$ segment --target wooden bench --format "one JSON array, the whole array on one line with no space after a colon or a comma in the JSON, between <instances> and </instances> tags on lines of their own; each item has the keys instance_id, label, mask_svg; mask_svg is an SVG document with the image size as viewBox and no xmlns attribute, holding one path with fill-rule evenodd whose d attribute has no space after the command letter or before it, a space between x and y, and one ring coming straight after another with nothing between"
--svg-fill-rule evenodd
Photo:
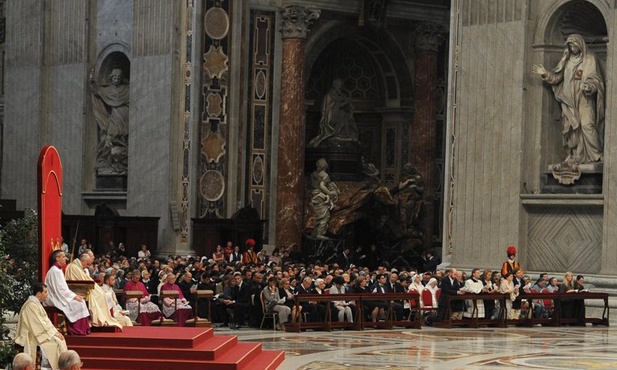
<instances>
[{"instance_id":1,"label":"wooden bench","mask_svg":"<svg viewBox=\"0 0 617 370\"><path fill-rule=\"evenodd\" d=\"M294 296L294 303L298 312L302 302L318 302L324 304L325 308L325 320L318 322L303 322L299 320L286 324L286 330L299 332L303 329L316 329L330 331L334 328L347 328L357 330L362 330L366 327L377 327L387 329L391 329L395 326L421 328L421 315L415 315L413 320L403 320L397 321L393 319L392 308L392 301L414 300L418 308L420 296L415 292L410 293L389 293L337 294L303 294ZM385 321L374 322L366 321L363 306L363 301L385 301L389 312ZM355 308L355 315L353 323L345 322L332 321L332 307L331 303L335 301L345 301L354 302Z\"/></svg>"},{"instance_id":2,"label":"wooden bench","mask_svg":"<svg viewBox=\"0 0 617 370\"><path fill-rule=\"evenodd\" d=\"M446 303L445 316L443 321L435 324L436 326L450 328L453 326L462 326L477 327L481 325L493 325L501 327L505 327L508 325L533 325L538 324L555 326L559 327L566 324L572 324L579 323L579 318L561 318L561 308L562 302L573 300L595 299L604 301L604 307L601 317L585 317L583 322L598 325L609 326L609 316L608 293L598 292L576 292L574 293L533 293L523 294L519 296L520 299L532 301L538 299L551 299L554 303L554 312L551 318L534 318L532 313L531 317L514 320L508 320L505 308L505 301L509 298L509 294L495 293L488 293L472 294L468 293L461 295L446 295ZM500 300L500 311L495 320L478 318L477 314L471 318L465 318L461 320L451 320L451 302L463 300L471 300L475 306L478 300L486 300L489 299Z\"/></svg>"}]
</instances>

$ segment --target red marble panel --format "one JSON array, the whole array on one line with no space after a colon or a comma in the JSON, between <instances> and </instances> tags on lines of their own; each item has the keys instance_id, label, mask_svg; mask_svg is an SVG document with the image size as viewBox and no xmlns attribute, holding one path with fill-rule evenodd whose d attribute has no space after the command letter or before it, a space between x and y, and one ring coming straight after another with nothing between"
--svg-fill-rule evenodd
<instances>
[{"instance_id":1,"label":"red marble panel","mask_svg":"<svg viewBox=\"0 0 617 370\"><path fill-rule=\"evenodd\" d=\"M280 120L278 151L277 213L276 240L277 246L295 244L300 245L301 241L304 189L303 165L304 161L304 128L305 124L304 93L304 39L296 38L285 38L283 42L283 66L281 87Z\"/></svg>"}]
</instances>

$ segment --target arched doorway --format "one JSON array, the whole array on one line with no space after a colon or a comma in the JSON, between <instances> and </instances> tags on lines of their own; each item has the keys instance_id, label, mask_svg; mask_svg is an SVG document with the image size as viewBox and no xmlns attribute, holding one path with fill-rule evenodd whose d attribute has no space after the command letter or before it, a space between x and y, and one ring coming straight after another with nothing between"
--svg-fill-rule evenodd
<instances>
[{"instance_id":1,"label":"arched doorway","mask_svg":"<svg viewBox=\"0 0 617 370\"><path fill-rule=\"evenodd\" d=\"M305 171L308 176L315 168L313 147L310 142L319 135L320 121L323 115L322 102L336 79L342 80L343 90L351 99L353 107L353 117L358 129L358 141L364 162L373 164L379 171L378 186L387 193L398 184L403 165L409 161L410 134L412 118L411 97L412 90L411 65L399 45L390 38L386 31L341 25L328 28L316 35L317 40L309 40L306 61L307 81L305 95L307 101L305 138L306 156ZM411 241L409 229L398 227L404 223L400 219L392 220L385 216L382 221L388 226L381 228L376 218L391 211L389 207L395 207L397 200L385 207L376 196L365 202L353 203L347 223L339 222L338 209L333 210L334 224L346 226L336 228L340 233L332 231L338 238L369 250L371 244L376 244L378 252L383 255L384 260L394 261L401 256L402 245ZM330 165L329 176L350 194L360 194L351 182L357 183L361 181L344 178Z\"/></svg>"}]
</instances>

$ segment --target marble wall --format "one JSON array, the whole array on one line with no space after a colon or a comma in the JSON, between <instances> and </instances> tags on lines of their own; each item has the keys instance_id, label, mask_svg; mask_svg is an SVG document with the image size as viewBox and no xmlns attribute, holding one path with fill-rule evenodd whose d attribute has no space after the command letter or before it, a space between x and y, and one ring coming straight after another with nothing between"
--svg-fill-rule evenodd
<instances>
[{"instance_id":1,"label":"marble wall","mask_svg":"<svg viewBox=\"0 0 617 370\"><path fill-rule=\"evenodd\" d=\"M489 7L475 6L470 1L453 2L451 50L451 59L455 65L451 67L451 90L448 140L451 159L448 169L451 177L448 198L452 204L445 214L444 256L451 254L452 263L457 266L494 266L504 259L507 244L519 244L520 203L519 198L521 171L524 66L521 57L525 49L525 27L523 6L514 6L489 12ZM483 1L485 5L496 3Z\"/></svg>"},{"instance_id":2,"label":"marble wall","mask_svg":"<svg viewBox=\"0 0 617 370\"><path fill-rule=\"evenodd\" d=\"M252 200L269 221L266 232L270 243L275 243L276 225L274 220L281 207L276 206L279 167L277 162L281 97L280 93L283 59L279 9L292 1L274 0L235 1L191 0L185 2L162 0L60 0L49 2L34 0L10 0L6 3L7 21L4 148L3 152L2 197L17 199L19 208L36 208L36 160L41 147L48 143L57 146L64 165L64 211L69 214L93 214L95 206L104 201L118 209L123 216L159 216L159 247L169 248L170 252L187 252L186 245L178 246L178 235L183 233L182 242L190 244L190 218L204 215L227 218ZM98 189L94 167L98 140L88 83L91 69L98 73L107 57L116 52L122 52L130 63L129 166L126 191ZM408 40L399 26L411 19L446 21L443 6L410 8L406 2L393 1L391 7L402 41ZM267 15L267 63L255 61L252 69L249 48L252 16L258 13ZM301 1L330 13L330 19L356 27L358 7L346 1ZM258 74L260 68L266 72L267 92L250 101L249 89L261 83ZM220 150L211 151L202 159L203 140L209 138L207 130L221 134L215 140ZM250 104L263 106L266 111L263 124L251 125ZM388 81L405 85L401 89L409 92L404 100L406 108L411 101L410 80L396 81L390 75ZM215 187L201 178L208 170L222 175ZM265 141L249 148L250 134L260 133ZM220 92L225 99L206 101L213 91ZM296 103L299 116L305 111L301 97ZM396 68L409 69L405 60L397 60ZM300 180L302 164L288 170L297 171ZM175 216L180 222L180 231L172 221ZM209 53L210 46L225 53ZM212 67L220 68L216 74L210 73ZM372 57L386 59L383 53ZM296 66L302 67L303 56ZM301 124L297 132L305 132Z\"/></svg>"},{"instance_id":3,"label":"marble wall","mask_svg":"<svg viewBox=\"0 0 617 370\"><path fill-rule=\"evenodd\" d=\"M179 149L171 145L172 129L181 117L173 115L174 99L172 70L180 67L174 63L172 44L177 14L175 3L162 0L152 1L139 0L134 2L132 26L131 95L129 141L129 162L127 216L151 216L155 215L159 217L159 244L167 246L173 242L173 231L170 212L171 182L170 178L172 150Z\"/></svg>"},{"instance_id":4,"label":"marble wall","mask_svg":"<svg viewBox=\"0 0 617 370\"><path fill-rule=\"evenodd\" d=\"M550 162L560 157L560 131L550 125L558 125L559 112L555 112L552 91L532 71L532 64L543 64L551 69L563 51L562 35L576 29L602 30L595 24L605 22L609 33L591 47L599 51L606 64L607 102L615 93L612 68L616 54L609 42L616 32L610 21L615 14L615 5L602 1L579 2L563 0L537 2L517 1L509 2L464 0L452 2L450 79L449 83L448 142L446 169L446 189L452 189L447 193L444 227L444 254L454 266L466 268L477 267L498 267L505 258L505 250L508 244L517 245L522 265L532 271L562 272L567 270L588 274L614 274L617 253L612 245L617 214L609 205L616 201L612 189L615 179L610 165L615 155L612 149L615 131L609 123L617 110L609 104L606 122L603 193L594 195L574 194L542 194L542 173ZM576 19L568 18L568 6L584 6Z\"/></svg>"},{"instance_id":5,"label":"marble wall","mask_svg":"<svg viewBox=\"0 0 617 370\"><path fill-rule=\"evenodd\" d=\"M7 6L7 36L6 63L7 71L5 85L6 99L3 168L12 169L3 173L3 197L18 199L17 208L36 208L36 162L41 146L48 144L55 145L62 154L63 169L69 181L65 181L64 191L73 194L80 194L82 173L81 153L83 148L83 124L86 66L86 15L89 8L86 2L70 0L62 2L53 2L48 8L38 1L8 1ZM67 212L80 212L80 197L67 197L63 203ZM20 14L29 14L27 18L20 17Z\"/></svg>"}]
</instances>

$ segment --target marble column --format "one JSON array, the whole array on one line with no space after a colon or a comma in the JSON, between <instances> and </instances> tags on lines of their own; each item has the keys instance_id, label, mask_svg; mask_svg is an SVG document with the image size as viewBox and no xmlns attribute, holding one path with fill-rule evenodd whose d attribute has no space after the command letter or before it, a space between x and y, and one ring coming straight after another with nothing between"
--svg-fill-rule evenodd
<instances>
[{"instance_id":1,"label":"marble column","mask_svg":"<svg viewBox=\"0 0 617 370\"><path fill-rule=\"evenodd\" d=\"M305 48L304 43L311 21L319 17L319 11L305 7L292 5L281 9L282 21L281 29L283 42L282 49L282 68L280 102L280 112L278 150L276 240L276 246L288 246L292 244L301 245L303 215L304 181L305 103L305 85L304 76Z\"/></svg>"},{"instance_id":2,"label":"marble column","mask_svg":"<svg viewBox=\"0 0 617 370\"><path fill-rule=\"evenodd\" d=\"M425 248L430 247L432 242L434 211L434 196L436 176L435 160L436 152L436 110L437 66L438 48L443 39L443 27L437 24L425 22L419 24L416 28L415 50L416 48L414 86L414 95L415 111L410 132L410 152L411 162L421 175L424 182L424 196L427 212L424 225L425 239Z\"/></svg>"}]
</instances>

